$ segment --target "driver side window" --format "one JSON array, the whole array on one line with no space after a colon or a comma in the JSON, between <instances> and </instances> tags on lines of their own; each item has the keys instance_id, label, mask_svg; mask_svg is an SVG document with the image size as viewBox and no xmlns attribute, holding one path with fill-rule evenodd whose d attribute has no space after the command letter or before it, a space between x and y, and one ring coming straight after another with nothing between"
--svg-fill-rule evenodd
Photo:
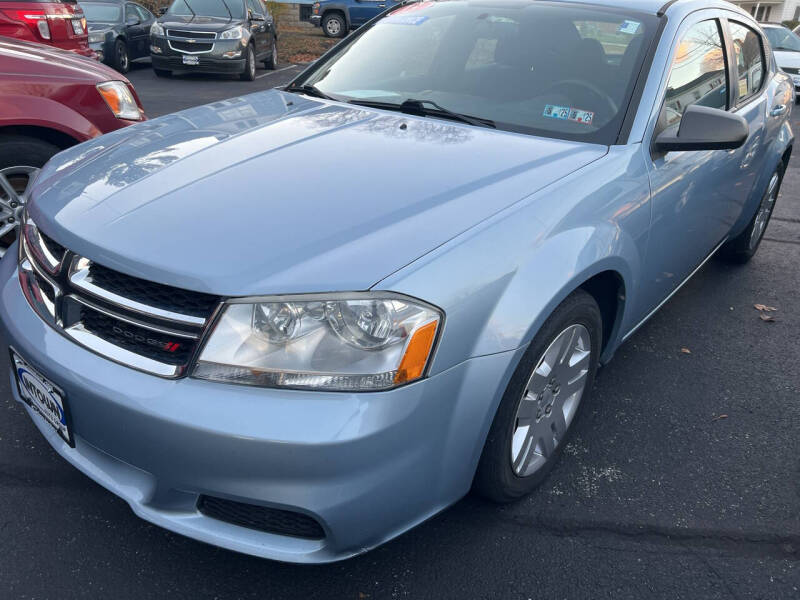
<instances>
[{"instance_id":1,"label":"driver side window","mask_svg":"<svg viewBox=\"0 0 800 600\"><path fill-rule=\"evenodd\" d=\"M724 46L718 20L714 19L701 22L691 27L679 42L675 52L664 104L659 120L659 129L663 129L679 123L686 109L693 104L728 110L728 79Z\"/></svg>"},{"instance_id":2,"label":"driver side window","mask_svg":"<svg viewBox=\"0 0 800 600\"><path fill-rule=\"evenodd\" d=\"M264 12L258 0L248 0L246 5L248 9L253 15L264 16Z\"/></svg>"}]
</instances>

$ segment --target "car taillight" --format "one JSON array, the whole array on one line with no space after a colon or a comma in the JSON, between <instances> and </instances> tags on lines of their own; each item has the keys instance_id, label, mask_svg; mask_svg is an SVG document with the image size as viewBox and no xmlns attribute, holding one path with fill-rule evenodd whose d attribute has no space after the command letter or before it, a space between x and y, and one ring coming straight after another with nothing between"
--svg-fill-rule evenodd
<instances>
[{"instance_id":1,"label":"car taillight","mask_svg":"<svg viewBox=\"0 0 800 600\"><path fill-rule=\"evenodd\" d=\"M6 11L9 15L16 20L23 21L30 28L37 31L42 38L46 40L51 40L51 34L46 14L43 10L18 10L16 11Z\"/></svg>"},{"instance_id":2,"label":"car taillight","mask_svg":"<svg viewBox=\"0 0 800 600\"><path fill-rule=\"evenodd\" d=\"M71 24L73 31L74 35L83 35L86 31L86 18L81 18L79 19L72 19Z\"/></svg>"}]
</instances>

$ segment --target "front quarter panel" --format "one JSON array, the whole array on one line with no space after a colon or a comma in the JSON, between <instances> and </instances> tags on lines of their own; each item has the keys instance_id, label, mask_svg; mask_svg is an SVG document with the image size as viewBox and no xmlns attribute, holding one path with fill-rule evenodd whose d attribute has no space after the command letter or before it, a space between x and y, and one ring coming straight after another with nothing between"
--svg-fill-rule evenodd
<instances>
[{"instance_id":1,"label":"front quarter panel","mask_svg":"<svg viewBox=\"0 0 800 600\"><path fill-rule=\"evenodd\" d=\"M612 352L621 333L633 326L640 314L636 293L642 261L647 247L650 218L650 190L645 167L639 145L612 147L608 155L503 211L379 283L375 288L401 292L422 298L443 308L446 315L445 324L431 373L439 372L470 358L513 350L527 345L554 308L572 292L593 276L605 271L614 271L623 279L626 292L622 313L606 349L606 357Z\"/></svg>"}]
</instances>

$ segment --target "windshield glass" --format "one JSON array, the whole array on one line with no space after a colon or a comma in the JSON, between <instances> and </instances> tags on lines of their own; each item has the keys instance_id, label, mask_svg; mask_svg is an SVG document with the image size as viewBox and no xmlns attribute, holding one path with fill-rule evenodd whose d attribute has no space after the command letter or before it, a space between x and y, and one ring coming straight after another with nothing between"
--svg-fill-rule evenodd
<instances>
[{"instance_id":1,"label":"windshield glass","mask_svg":"<svg viewBox=\"0 0 800 600\"><path fill-rule=\"evenodd\" d=\"M780 51L795 51L800 52L800 38L787 28L779 27L771 27L763 29L773 49Z\"/></svg>"},{"instance_id":2,"label":"windshield glass","mask_svg":"<svg viewBox=\"0 0 800 600\"><path fill-rule=\"evenodd\" d=\"M121 9L120 5L103 3L88 2L86 3L79 3L88 22L115 23L121 19Z\"/></svg>"},{"instance_id":3,"label":"windshield glass","mask_svg":"<svg viewBox=\"0 0 800 600\"><path fill-rule=\"evenodd\" d=\"M657 17L619 9L568 5L558 2L505 2L449 0L413 3L392 11L315 69L308 78L295 84L314 85L319 91L338 100L399 105L408 99L428 101L448 110L491 122L499 129L607 144L615 143L644 56L657 25ZM436 107L427 102L424 107L433 112Z\"/></svg>"},{"instance_id":4,"label":"windshield glass","mask_svg":"<svg viewBox=\"0 0 800 600\"><path fill-rule=\"evenodd\" d=\"M240 0L175 0L170 7L167 14L182 16L194 16L215 17L240 19L244 19L244 3Z\"/></svg>"}]
</instances>

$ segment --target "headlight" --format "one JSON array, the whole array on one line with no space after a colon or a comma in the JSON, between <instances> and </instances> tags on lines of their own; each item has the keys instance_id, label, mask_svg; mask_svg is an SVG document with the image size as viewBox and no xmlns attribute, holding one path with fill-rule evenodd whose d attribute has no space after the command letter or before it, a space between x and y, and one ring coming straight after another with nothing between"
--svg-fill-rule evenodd
<instances>
[{"instance_id":1,"label":"headlight","mask_svg":"<svg viewBox=\"0 0 800 600\"><path fill-rule=\"evenodd\" d=\"M99 43L103 42L107 33L106 30L102 32L95 32L89 33L88 40L89 43Z\"/></svg>"},{"instance_id":2,"label":"headlight","mask_svg":"<svg viewBox=\"0 0 800 600\"><path fill-rule=\"evenodd\" d=\"M220 39L225 40L241 39L243 36L243 28L239 26L228 30L224 31L220 34Z\"/></svg>"},{"instance_id":3,"label":"headlight","mask_svg":"<svg viewBox=\"0 0 800 600\"><path fill-rule=\"evenodd\" d=\"M108 106L116 117L121 119L136 120L141 120L142 116L141 112L129 88L125 83L118 81L109 81L97 85L96 87Z\"/></svg>"},{"instance_id":4,"label":"headlight","mask_svg":"<svg viewBox=\"0 0 800 600\"><path fill-rule=\"evenodd\" d=\"M164 29L158 22L155 22L151 25L150 30L150 35L162 36L166 35Z\"/></svg>"},{"instance_id":5,"label":"headlight","mask_svg":"<svg viewBox=\"0 0 800 600\"><path fill-rule=\"evenodd\" d=\"M254 302L235 301L226 307L201 353L192 376L205 379L260 386L343 391L384 390L420 379L425 374L442 320L442 313L430 305L393 293L378 292L329 295L312 295L265 298Z\"/></svg>"}]
</instances>

